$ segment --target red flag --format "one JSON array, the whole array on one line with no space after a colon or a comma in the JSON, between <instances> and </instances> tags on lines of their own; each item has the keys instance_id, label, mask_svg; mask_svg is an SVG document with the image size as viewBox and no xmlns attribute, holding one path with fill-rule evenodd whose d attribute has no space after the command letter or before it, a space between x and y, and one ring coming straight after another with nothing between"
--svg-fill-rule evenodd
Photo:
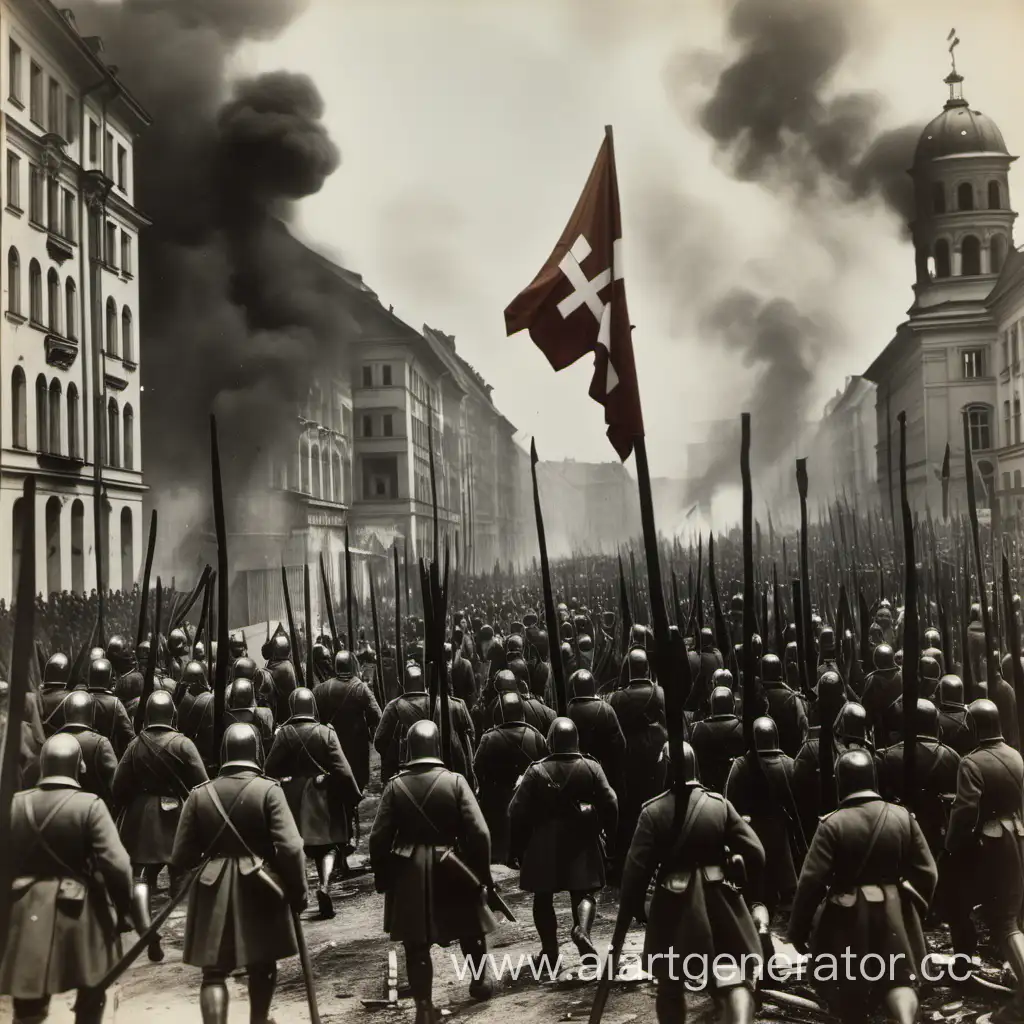
<instances>
[{"instance_id":1,"label":"red flag","mask_svg":"<svg viewBox=\"0 0 1024 1024\"><path fill-rule=\"evenodd\" d=\"M620 208L611 129L606 127L606 136L576 207L553 252L530 285L514 299L504 311L508 336L525 328L556 371L563 369L593 351L595 364L589 395L605 407L607 435L623 462L632 453L634 441L644 434L623 275Z\"/></svg>"}]
</instances>

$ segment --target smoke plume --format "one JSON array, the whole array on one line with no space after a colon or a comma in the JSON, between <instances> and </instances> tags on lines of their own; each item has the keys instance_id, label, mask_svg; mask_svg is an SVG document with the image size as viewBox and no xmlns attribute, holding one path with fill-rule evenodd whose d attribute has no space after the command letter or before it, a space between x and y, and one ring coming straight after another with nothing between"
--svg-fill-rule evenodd
<instances>
[{"instance_id":1,"label":"smoke plume","mask_svg":"<svg viewBox=\"0 0 1024 1024\"><path fill-rule=\"evenodd\" d=\"M316 260L309 259L284 226L292 202L318 191L341 159L322 123L324 104L313 82L303 75L275 71L227 88L226 63L240 43L275 37L305 8L302 0L124 0L119 4L77 0L73 8L80 32L103 39L103 59L117 66L120 78L154 120L136 142L136 204L152 221L140 243L142 370L145 391L142 420L146 481L161 512L161 552L168 553L168 510L180 506L194 519L197 491L209 499L209 412L217 413L230 528L266 487L266 455L295 440L297 405L305 400L318 370L339 364L338 332L347 326L346 312ZM258 469L260 488L251 486Z\"/></svg>"},{"instance_id":2,"label":"smoke plume","mask_svg":"<svg viewBox=\"0 0 1024 1024\"><path fill-rule=\"evenodd\" d=\"M849 251L850 218L844 208L863 200L880 200L899 222L904 234L913 215L913 189L908 173L921 126L882 129L883 102L877 95L865 92L836 92L834 78L853 47L860 24L857 5L822 3L817 0L736 0L727 17L727 34L736 54L716 74L711 92L698 110L698 125L713 141L730 175L738 181L759 183L792 209L794 229L802 228L842 264ZM752 412L755 463L765 467L796 443L816 392L816 371L846 338L825 313L828 296L807 303L792 300L792 292L799 294L799 266L780 271L787 298L761 298L748 290L730 291L703 309L702 325L755 372L754 394L744 406ZM688 69L696 55L679 56L668 68L669 89L678 106L692 105L694 75ZM716 460L697 485L695 497L705 501L728 479L735 479L735 466ZM712 63L703 55L697 55L706 69Z\"/></svg>"}]
</instances>

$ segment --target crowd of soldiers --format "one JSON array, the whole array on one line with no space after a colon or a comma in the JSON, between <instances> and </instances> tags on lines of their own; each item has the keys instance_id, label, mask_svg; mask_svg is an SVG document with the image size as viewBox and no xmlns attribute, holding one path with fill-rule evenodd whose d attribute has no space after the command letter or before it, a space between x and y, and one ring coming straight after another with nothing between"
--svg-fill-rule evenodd
<instances>
[{"instance_id":1,"label":"crowd of soldiers","mask_svg":"<svg viewBox=\"0 0 1024 1024\"><path fill-rule=\"evenodd\" d=\"M917 1020L925 926L947 924L954 951L981 964L977 915L999 960L1009 963L1018 993L997 1019L1024 1022L1024 777L1009 654L994 679L978 657L969 694L936 629L924 629L916 717L917 792L912 815L904 804L903 613L881 599L872 611L869 648L855 658L850 637L814 616L812 641L817 670L810 693L802 687L796 627L780 630L782 650L767 650L755 634L755 709L744 709L738 654L706 627L683 639L691 684L685 699L686 739L670 744L663 688L679 681L656 678L652 630L572 601L557 606L555 639L544 629L539 594L520 594L516 603L471 605L453 616L446 638L449 723L430 694L421 620L408 619L402 654L318 637L310 654L315 677L304 682L285 629L266 639L259 668L240 635L232 638L222 741L217 746L211 670L222 654L195 644L186 625L160 643L159 673L142 708L149 639L133 651L121 635L92 650L76 679L68 653L51 653L26 711L10 840L15 864L9 934L0 970L0 993L12 996L16 1022L45 1020L51 995L76 989L79 1024L101 1021L108 978L121 961L123 932L144 936L151 961L164 959L159 930L151 928L151 896L165 867L172 893L188 893L182 960L202 970L199 1000L204 1024L226 1024L229 974L245 968L253 1024L269 1022L278 961L298 952L298 913L308 905L307 861L315 865L317 913L334 917L330 880L344 874L359 839L359 807L371 779L371 750L378 752L383 790L367 847L377 890L385 895L384 930L403 947L418 1024L435 1022L431 946L458 944L474 968L468 994L483 1001L496 989L484 954L504 905L491 873L494 863L517 869L520 889L532 893L538 964L557 962L561 945L553 899L567 892L573 913L569 938L581 956L594 956L597 895L609 885L619 889L617 931L635 920L645 927L644 962L657 982L656 1013L661 1024L685 1018L688 984L672 965L691 954L734 958L736 968L707 977L706 989L728 1022L753 1021L759 972L752 965L770 949L773 928L811 958L878 955L897 967L876 981L847 976L821 981L819 991L837 1017L859 1022L877 1007L902 1024ZM559 716L552 657L560 659L567 679L564 714ZM985 650L980 607L973 608L971 632ZM832 751L832 772L822 779L822 744ZM754 716L749 743L742 722Z\"/></svg>"}]
</instances>

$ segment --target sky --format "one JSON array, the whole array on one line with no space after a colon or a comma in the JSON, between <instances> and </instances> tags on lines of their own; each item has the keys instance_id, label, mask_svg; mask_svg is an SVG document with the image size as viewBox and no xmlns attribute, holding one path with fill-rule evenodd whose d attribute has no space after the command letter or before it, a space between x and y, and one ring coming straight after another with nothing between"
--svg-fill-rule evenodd
<instances>
[{"instance_id":1,"label":"sky","mask_svg":"<svg viewBox=\"0 0 1024 1024\"><path fill-rule=\"evenodd\" d=\"M571 212L601 143L604 124L614 125L622 210L625 273L652 475L686 475L686 446L707 437L710 423L737 418L751 403L764 370L754 354L723 344L705 322L710 301L735 287L789 300L822 328L804 354L813 376L810 408L816 415L849 375L861 373L890 338L912 301L913 255L896 218L879 199L841 203L828 192L803 201L777 182L740 181L699 123L699 112L736 47L726 31L727 3L698 0L311 0L306 11L274 41L248 45L235 56L233 73L242 76L284 67L311 75L326 102L325 123L342 154L341 167L297 209L296 230L304 239L355 271L411 326L427 324L454 335L459 352L494 385L494 402L525 435L535 435L540 458L603 461L616 457L604 435L603 410L586 396L592 369L589 358L556 375L525 333L507 339L502 311L545 261ZM960 40L956 58L970 105L995 118L1012 153L1024 144L1024 114L1015 71L1024 48L1024 9L1017 0L964 5L945 0L861 0L843 5L852 12L850 49L822 91L870 90L880 97L879 129L926 121L939 113L946 97L947 33L955 25ZM1010 178L1011 202L1024 185L1017 169Z\"/></svg>"}]
</instances>

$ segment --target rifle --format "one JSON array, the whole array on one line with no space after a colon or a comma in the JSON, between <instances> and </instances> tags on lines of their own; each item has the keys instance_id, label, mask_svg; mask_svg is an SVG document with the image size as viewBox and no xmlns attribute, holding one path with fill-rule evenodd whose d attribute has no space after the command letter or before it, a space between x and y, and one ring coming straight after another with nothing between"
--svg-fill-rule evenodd
<instances>
[{"instance_id":1,"label":"rifle","mask_svg":"<svg viewBox=\"0 0 1024 1024\"><path fill-rule=\"evenodd\" d=\"M292 915L301 967L306 990L311 1024L321 1024L310 958L300 918L298 912L293 910Z\"/></svg>"},{"instance_id":2,"label":"rifle","mask_svg":"<svg viewBox=\"0 0 1024 1024\"><path fill-rule=\"evenodd\" d=\"M612 937L607 961L601 975L589 1018L589 1024L600 1024L600 1023L617 970L618 962L633 916L620 913Z\"/></svg>"}]
</instances>

